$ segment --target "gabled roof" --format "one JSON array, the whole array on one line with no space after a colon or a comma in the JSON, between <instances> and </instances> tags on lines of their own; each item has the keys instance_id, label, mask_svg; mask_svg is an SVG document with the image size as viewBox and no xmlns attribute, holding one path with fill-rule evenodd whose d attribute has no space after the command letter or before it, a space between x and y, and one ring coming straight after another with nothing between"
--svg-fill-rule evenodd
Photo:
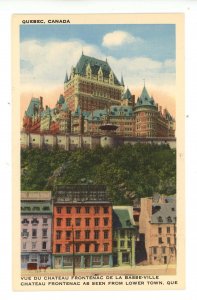
<instances>
[{"instance_id":1,"label":"gabled roof","mask_svg":"<svg viewBox=\"0 0 197 300\"><path fill-rule=\"evenodd\" d=\"M151 223L158 224L175 224L176 222L176 206L175 202L171 203L162 203L154 204L152 207L152 212Z\"/></svg>"},{"instance_id":2,"label":"gabled roof","mask_svg":"<svg viewBox=\"0 0 197 300\"><path fill-rule=\"evenodd\" d=\"M130 206L113 206L113 227L116 229L121 228L125 229L126 228L134 228L135 224L133 217L133 208Z\"/></svg>"},{"instance_id":3,"label":"gabled roof","mask_svg":"<svg viewBox=\"0 0 197 300\"><path fill-rule=\"evenodd\" d=\"M91 69L93 75L97 75L100 68L101 67L103 74L104 77L109 77L110 71L111 73L111 68L108 63L107 61L99 60L99 59L82 54L75 68L74 67L75 73L85 76L86 74L86 68L88 64L90 65ZM114 80L115 84L120 85L121 85L114 73Z\"/></svg>"},{"instance_id":4,"label":"gabled roof","mask_svg":"<svg viewBox=\"0 0 197 300\"><path fill-rule=\"evenodd\" d=\"M59 100L58 98L57 104L63 104L65 101L64 96L62 94L59 96Z\"/></svg>"},{"instance_id":5,"label":"gabled roof","mask_svg":"<svg viewBox=\"0 0 197 300\"><path fill-rule=\"evenodd\" d=\"M41 99L32 97L28 107L27 111L25 111L25 113L28 117L32 117L34 114L34 108L36 107L38 110L40 105L40 100Z\"/></svg>"}]
</instances>

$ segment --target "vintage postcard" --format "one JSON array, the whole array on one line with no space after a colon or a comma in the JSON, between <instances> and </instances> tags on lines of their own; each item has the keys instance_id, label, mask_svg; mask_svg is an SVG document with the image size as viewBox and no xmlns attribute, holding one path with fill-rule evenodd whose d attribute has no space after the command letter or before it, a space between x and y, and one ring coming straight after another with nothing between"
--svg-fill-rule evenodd
<instances>
[{"instance_id":1,"label":"vintage postcard","mask_svg":"<svg viewBox=\"0 0 197 300\"><path fill-rule=\"evenodd\" d=\"M184 14L90 14L88 15L13 15L13 30L13 218L13 289L24 291L51 290L104 290L183 289L185 285L184 220L184 71L183 63L184 55Z\"/></svg>"}]
</instances>

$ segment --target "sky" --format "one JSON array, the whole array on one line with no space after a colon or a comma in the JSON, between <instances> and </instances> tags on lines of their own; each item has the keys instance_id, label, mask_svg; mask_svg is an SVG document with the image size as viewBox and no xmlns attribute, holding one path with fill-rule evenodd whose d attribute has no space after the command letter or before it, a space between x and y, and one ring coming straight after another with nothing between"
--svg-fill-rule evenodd
<instances>
[{"instance_id":1,"label":"sky","mask_svg":"<svg viewBox=\"0 0 197 300\"><path fill-rule=\"evenodd\" d=\"M175 116L176 59L175 30L175 25L149 24L137 25L133 24L121 25L105 24L93 25L77 25L73 24L57 25L20 25L20 32L21 100L21 118L32 96L37 97L44 96L44 104L53 107L61 93L63 93L63 85L66 72L70 73L71 67L76 65L82 53L103 60L107 59L110 66L119 80L123 74L125 87L130 89L131 93L136 95L136 99L140 95L145 82L146 87L150 95L164 108L166 108Z\"/></svg>"}]
</instances>

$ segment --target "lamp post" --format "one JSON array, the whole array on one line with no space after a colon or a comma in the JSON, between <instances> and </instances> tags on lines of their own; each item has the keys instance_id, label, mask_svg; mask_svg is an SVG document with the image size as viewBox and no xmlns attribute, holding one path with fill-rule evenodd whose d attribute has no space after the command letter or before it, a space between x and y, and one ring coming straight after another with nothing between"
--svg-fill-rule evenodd
<instances>
[{"instance_id":1,"label":"lamp post","mask_svg":"<svg viewBox=\"0 0 197 300\"><path fill-rule=\"evenodd\" d=\"M75 247L74 232L74 228L72 224L72 237L73 251L73 276L75 276Z\"/></svg>"}]
</instances>

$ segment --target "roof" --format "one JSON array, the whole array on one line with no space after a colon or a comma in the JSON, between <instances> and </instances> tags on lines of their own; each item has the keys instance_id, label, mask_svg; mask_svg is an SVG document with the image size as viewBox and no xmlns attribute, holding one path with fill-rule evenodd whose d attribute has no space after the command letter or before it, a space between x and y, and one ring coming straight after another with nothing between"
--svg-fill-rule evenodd
<instances>
[{"instance_id":1,"label":"roof","mask_svg":"<svg viewBox=\"0 0 197 300\"><path fill-rule=\"evenodd\" d=\"M28 117L32 117L34 114L34 108L36 107L38 110L40 105L40 100L41 99L32 97L27 110L25 113Z\"/></svg>"},{"instance_id":2,"label":"roof","mask_svg":"<svg viewBox=\"0 0 197 300\"><path fill-rule=\"evenodd\" d=\"M21 194L21 200L24 201L47 201L51 200L51 191L22 191Z\"/></svg>"},{"instance_id":3,"label":"roof","mask_svg":"<svg viewBox=\"0 0 197 300\"><path fill-rule=\"evenodd\" d=\"M152 212L151 223L160 224L171 224L169 223L175 224L176 222L176 204L174 203L160 203L158 204L154 204L152 207Z\"/></svg>"},{"instance_id":4,"label":"roof","mask_svg":"<svg viewBox=\"0 0 197 300\"><path fill-rule=\"evenodd\" d=\"M59 101L58 99L57 104L61 104L65 103L65 100L63 95L61 94L59 97Z\"/></svg>"},{"instance_id":5,"label":"roof","mask_svg":"<svg viewBox=\"0 0 197 300\"><path fill-rule=\"evenodd\" d=\"M133 115L133 111L131 106L121 106L115 105L117 106L111 106L110 109L110 115L113 116L117 116L121 115L126 116L131 116Z\"/></svg>"},{"instance_id":6,"label":"roof","mask_svg":"<svg viewBox=\"0 0 197 300\"><path fill-rule=\"evenodd\" d=\"M125 99L131 100L132 99L132 95L129 89L127 88L126 92L124 93L122 98Z\"/></svg>"},{"instance_id":7,"label":"roof","mask_svg":"<svg viewBox=\"0 0 197 300\"><path fill-rule=\"evenodd\" d=\"M154 101L153 97L150 97L145 86L144 86L140 97L139 97L135 106L149 106L156 107L155 101Z\"/></svg>"},{"instance_id":8,"label":"roof","mask_svg":"<svg viewBox=\"0 0 197 300\"><path fill-rule=\"evenodd\" d=\"M113 227L117 229L118 228L132 228L136 225L135 224L133 217L133 208L130 206L113 206Z\"/></svg>"},{"instance_id":9,"label":"roof","mask_svg":"<svg viewBox=\"0 0 197 300\"><path fill-rule=\"evenodd\" d=\"M102 69L103 75L105 77L109 77L109 75L112 70L107 61L99 60L99 59L82 54L75 68L74 67L75 73L85 76L86 74L86 68L88 64L90 65L91 69L93 75L97 75L100 68ZM120 85L121 85L114 73L114 80L115 84Z\"/></svg>"}]
</instances>

